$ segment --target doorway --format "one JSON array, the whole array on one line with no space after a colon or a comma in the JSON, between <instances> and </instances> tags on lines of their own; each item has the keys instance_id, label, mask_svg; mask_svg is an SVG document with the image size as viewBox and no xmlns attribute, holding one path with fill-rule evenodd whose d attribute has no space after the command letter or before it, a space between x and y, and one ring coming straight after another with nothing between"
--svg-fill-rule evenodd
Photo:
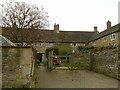
<instances>
[{"instance_id":1,"label":"doorway","mask_svg":"<svg viewBox=\"0 0 120 90\"><path fill-rule=\"evenodd\" d=\"M37 59L40 61L38 62L42 62L42 53L37 53Z\"/></svg>"}]
</instances>

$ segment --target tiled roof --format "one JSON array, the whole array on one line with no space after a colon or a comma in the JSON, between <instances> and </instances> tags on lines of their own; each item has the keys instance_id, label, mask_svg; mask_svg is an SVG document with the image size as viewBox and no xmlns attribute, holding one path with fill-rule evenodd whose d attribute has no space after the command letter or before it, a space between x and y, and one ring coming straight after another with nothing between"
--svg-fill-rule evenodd
<instances>
[{"instance_id":1,"label":"tiled roof","mask_svg":"<svg viewBox=\"0 0 120 90\"><path fill-rule=\"evenodd\" d=\"M88 41L94 34L94 32L80 31L60 31L59 35L58 33L59 38L61 41L62 42L80 42L84 43ZM62 36L63 36L63 37L62 38Z\"/></svg>"},{"instance_id":2,"label":"tiled roof","mask_svg":"<svg viewBox=\"0 0 120 90\"><path fill-rule=\"evenodd\" d=\"M24 30L22 33L24 37L25 35L24 41L32 40L36 41L47 42L63 42L67 43L74 42L82 42L84 43L88 41L94 34L94 32L86 31L60 31L60 33L55 33L54 30L45 30L41 29L43 30ZM13 30L11 28L11 30L7 28L3 28L3 36L5 36L12 40L13 39L9 38L9 36ZM19 34L19 30L18 33ZM19 35L17 36L19 37ZM20 38L19 39L20 41Z\"/></svg>"},{"instance_id":3,"label":"tiled roof","mask_svg":"<svg viewBox=\"0 0 120 90\"><path fill-rule=\"evenodd\" d=\"M116 25L111 27L111 28L105 30L100 33L99 33L96 35L92 37L90 41L93 41L108 35L116 32L120 31L120 23Z\"/></svg>"},{"instance_id":4,"label":"tiled roof","mask_svg":"<svg viewBox=\"0 0 120 90\"><path fill-rule=\"evenodd\" d=\"M44 32L45 37L39 40L44 41L48 42L46 41L51 42L61 42L65 43L76 42L81 42L85 43L86 42L93 36L94 32L90 32L76 31L61 31L58 33L56 33L52 30L45 30L41 31Z\"/></svg>"},{"instance_id":5,"label":"tiled roof","mask_svg":"<svg viewBox=\"0 0 120 90\"><path fill-rule=\"evenodd\" d=\"M23 30L22 35L24 36L21 38L24 38L24 41L28 41L33 42L33 41L48 42L60 42L67 43L74 42L78 43L76 42L81 43L88 43L88 42L96 40L112 33L120 31L119 26L120 28L120 24L118 24L108 29L104 30L104 31L97 34L95 32L85 31L60 31L59 33L55 33L55 31L53 30L42 29L40 30L41 29L36 30L38 29L33 30L27 29ZM12 41L13 42L15 41L11 38L9 38L9 37L13 31L12 28L3 28L2 31L2 35L6 37ZM19 41L21 40L20 37L21 39L20 35L21 31L20 33L18 29L17 36Z\"/></svg>"}]
</instances>

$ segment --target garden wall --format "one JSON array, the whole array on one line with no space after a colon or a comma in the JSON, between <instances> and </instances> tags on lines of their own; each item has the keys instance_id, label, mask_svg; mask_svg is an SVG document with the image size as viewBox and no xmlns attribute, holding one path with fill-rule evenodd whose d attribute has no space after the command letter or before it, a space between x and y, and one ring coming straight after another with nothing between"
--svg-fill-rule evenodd
<instances>
[{"instance_id":1,"label":"garden wall","mask_svg":"<svg viewBox=\"0 0 120 90\"><path fill-rule=\"evenodd\" d=\"M88 52L81 52L78 54L72 55L72 59L71 57L72 63L71 61L73 68L78 69L85 69L89 70L90 68L90 53Z\"/></svg>"},{"instance_id":2,"label":"garden wall","mask_svg":"<svg viewBox=\"0 0 120 90\"><path fill-rule=\"evenodd\" d=\"M33 53L34 53L32 48L30 47L2 47L2 88L14 88L29 87L31 79L31 75L32 77L34 72L34 67L35 59L33 55Z\"/></svg>"},{"instance_id":3,"label":"garden wall","mask_svg":"<svg viewBox=\"0 0 120 90\"><path fill-rule=\"evenodd\" d=\"M93 70L93 71L107 75L111 77L113 77L117 79L120 79L118 76L118 66L120 62L119 63L118 54L118 49L117 48L115 49L102 50L94 52L93 52L91 56L91 70Z\"/></svg>"},{"instance_id":4,"label":"garden wall","mask_svg":"<svg viewBox=\"0 0 120 90\"><path fill-rule=\"evenodd\" d=\"M79 67L82 67L84 69L88 69L92 71L94 71L98 73L101 73L108 76L118 79L120 79L120 77L117 76L119 76L118 73L119 69L118 69L120 65L120 59L118 59L118 55L119 57L118 52L119 52L118 48L113 48L115 49L101 49L89 51L89 53L81 52L80 53L78 57L77 56L77 61L80 61L75 64L79 64Z\"/></svg>"}]
</instances>

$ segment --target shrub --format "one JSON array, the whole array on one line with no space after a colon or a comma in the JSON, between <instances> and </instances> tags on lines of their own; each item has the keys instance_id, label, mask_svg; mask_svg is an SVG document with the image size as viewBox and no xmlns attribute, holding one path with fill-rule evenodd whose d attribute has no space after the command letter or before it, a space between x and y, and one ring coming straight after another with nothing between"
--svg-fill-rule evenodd
<instances>
[{"instance_id":1,"label":"shrub","mask_svg":"<svg viewBox=\"0 0 120 90\"><path fill-rule=\"evenodd\" d=\"M58 50L59 55L67 55L71 53L72 51L72 47L68 44L55 44L54 47L55 48L59 49Z\"/></svg>"},{"instance_id":2,"label":"shrub","mask_svg":"<svg viewBox=\"0 0 120 90\"><path fill-rule=\"evenodd\" d=\"M51 50L54 50L54 52L57 56L58 54L58 48L54 47L52 47L47 49L46 50L46 55L48 55Z\"/></svg>"},{"instance_id":3,"label":"shrub","mask_svg":"<svg viewBox=\"0 0 120 90\"><path fill-rule=\"evenodd\" d=\"M91 47L87 46L79 46L78 49L78 51L85 51L90 50L96 48L92 46Z\"/></svg>"}]
</instances>

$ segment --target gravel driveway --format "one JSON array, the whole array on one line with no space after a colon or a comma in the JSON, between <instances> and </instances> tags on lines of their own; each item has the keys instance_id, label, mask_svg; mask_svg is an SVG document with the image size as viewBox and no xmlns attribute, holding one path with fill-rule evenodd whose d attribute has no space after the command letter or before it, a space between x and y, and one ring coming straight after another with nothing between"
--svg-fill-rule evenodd
<instances>
[{"instance_id":1,"label":"gravel driveway","mask_svg":"<svg viewBox=\"0 0 120 90\"><path fill-rule=\"evenodd\" d=\"M72 70L74 71L66 70L56 70L50 71L46 70L44 66L40 66L37 71L36 74L36 88L118 88L118 80L108 77L104 75L93 72L86 70Z\"/></svg>"}]
</instances>

